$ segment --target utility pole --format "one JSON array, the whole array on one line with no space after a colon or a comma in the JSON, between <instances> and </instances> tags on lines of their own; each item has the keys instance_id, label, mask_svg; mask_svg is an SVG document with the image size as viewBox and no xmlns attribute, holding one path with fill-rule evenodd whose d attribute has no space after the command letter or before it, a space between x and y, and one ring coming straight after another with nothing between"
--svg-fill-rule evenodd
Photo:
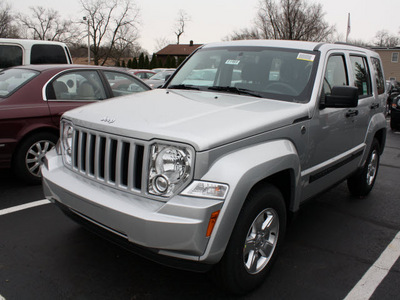
<instances>
[{"instance_id":1,"label":"utility pole","mask_svg":"<svg viewBox=\"0 0 400 300\"><path fill-rule=\"evenodd\" d=\"M88 44L88 65L90 65L90 32L89 21L89 17L88 19L85 15L83 18L84 21L88 20L87 21L87 28Z\"/></svg>"}]
</instances>

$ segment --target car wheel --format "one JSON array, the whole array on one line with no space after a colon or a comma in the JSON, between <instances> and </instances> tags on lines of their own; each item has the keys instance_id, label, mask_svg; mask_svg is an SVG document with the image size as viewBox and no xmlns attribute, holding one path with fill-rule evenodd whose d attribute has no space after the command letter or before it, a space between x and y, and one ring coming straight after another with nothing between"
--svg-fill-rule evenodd
<instances>
[{"instance_id":1,"label":"car wheel","mask_svg":"<svg viewBox=\"0 0 400 300\"><path fill-rule=\"evenodd\" d=\"M249 195L240 213L224 255L222 259L214 269L214 278L219 286L220 284L227 292L235 294L243 294L252 290L262 283L275 260L286 230L286 209L283 197L280 191L275 187L271 185L266 185L252 191Z\"/></svg>"},{"instance_id":2,"label":"car wheel","mask_svg":"<svg viewBox=\"0 0 400 300\"><path fill-rule=\"evenodd\" d=\"M360 171L348 178L347 183L349 189L352 195L359 197L365 196L370 192L374 185L377 175L379 167L380 155L379 156L380 150L379 142L374 138L371 147L368 157L363 167Z\"/></svg>"},{"instance_id":3,"label":"car wheel","mask_svg":"<svg viewBox=\"0 0 400 300\"><path fill-rule=\"evenodd\" d=\"M15 153L13 166L16 174L19 178L26 182L35 184L41 182L41 173L40 168L43 163L43 160L46 153L54 147L58 140L58 136L52 133L41 132L28 137L21 143Z\"/></svg>"}]
</instances>

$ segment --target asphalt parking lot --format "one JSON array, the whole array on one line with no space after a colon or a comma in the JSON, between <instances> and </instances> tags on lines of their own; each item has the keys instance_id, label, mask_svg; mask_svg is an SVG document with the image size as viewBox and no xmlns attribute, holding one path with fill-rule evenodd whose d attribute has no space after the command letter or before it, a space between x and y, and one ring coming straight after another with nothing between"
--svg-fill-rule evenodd
<instances>
[{"instance_id":1,"label":"asphalt parking lot","mask_svg":"<svg viewBox=\"0 0 400 300\"><path fill-rule=\"evenodd\" d=\"M207 299L224 299L231 298L216 287L207 275L181 271L165 267L138 257L88 232L67 218L54 205L36 201L45 199L40 186L27 186L19 183L9 170L2 170L0 174L0 299ZM398 257L400 250L400 134L388 130L386 149L382 157L378 178L372 193L365 200L350 197L345 182L301 207L299 214L291 224L281 254L268 278L260 288L242 299L345 299L400 299L400 261ZM41 205L32 207L18 206L32 203ZM368 289L371 296L362 296ZM387 260L395 260L388 267ZM389 248L389 259L386 254Z\"/></svg>"}]
</instances>

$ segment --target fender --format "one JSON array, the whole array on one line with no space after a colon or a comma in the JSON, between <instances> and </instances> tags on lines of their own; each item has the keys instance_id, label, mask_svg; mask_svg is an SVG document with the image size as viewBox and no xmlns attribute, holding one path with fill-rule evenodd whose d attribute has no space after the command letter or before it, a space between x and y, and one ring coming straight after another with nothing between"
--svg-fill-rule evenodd
<instances>
[{"instance_id":1,"label":"fender","mask_svg":"<svg viewBox=\"0 0 400 300\"><path fill-rule=\"evenodd\" d=\"M215 263L220 260L226 247L239 214L249 192L257 183L281 171L288 170L292 170L294 186L293 189L296 191L301 189L296 188L299 183L300 177L300 163L297 151L293 143L288 140L276 140L244 148L222 157L214 163L207 173L201 179L205 181L222 182L229 185L229 192L223 206L205 253L200 257L200 261L206 259L208 263ZM291 198L290 209L294 209L299 198L299 195L294 195L294 199Z\"/></svg>"},{"instance_id":2,"label":"fender","mask_svg":"<svg viewBox=\"0 0 400 300\"><path fill-rule=\"evenodd\" d=\"M374 114L371 118L365 139L365 144L369 146L364 150L362 161L361 159L360 167L363 166L366 160L372 144L373 139L380 130L384 130L382 132L383 136L382 137L379 141L381 149L380 150L380 154L382 154L384 150L386 138L386 119L383 113L378 113L380 114Z\"/></svg>"}]
</instances>

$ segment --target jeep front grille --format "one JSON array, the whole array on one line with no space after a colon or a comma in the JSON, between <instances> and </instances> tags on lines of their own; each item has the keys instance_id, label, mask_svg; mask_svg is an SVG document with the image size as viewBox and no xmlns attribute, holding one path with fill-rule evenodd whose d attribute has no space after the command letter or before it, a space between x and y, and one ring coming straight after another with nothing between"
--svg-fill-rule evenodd
<instances>
[{"instance_id":1,"label":"jeep front grille","mask_svg":"<svg viewBox=\"0 0 400 300\"><path fill-rule=\"evenodd\" d=\"M137 141L117 136L75 128L74 133L72 147L72 169L76 172L86 177L119 189L131 191L140 192L142 187L142 178L144 150L145 146L137 143Z\"/></svg>"}]
</instances>

